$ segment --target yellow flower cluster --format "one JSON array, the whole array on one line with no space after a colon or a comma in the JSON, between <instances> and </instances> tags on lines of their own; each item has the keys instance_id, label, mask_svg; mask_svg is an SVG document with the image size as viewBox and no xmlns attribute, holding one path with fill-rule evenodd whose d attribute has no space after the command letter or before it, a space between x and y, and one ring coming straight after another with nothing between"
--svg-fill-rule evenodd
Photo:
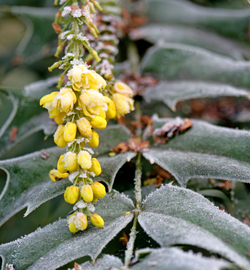
<instances>
[{"instance_id":1,"label":"yellow flower cluster","mask_svg":"<svg viewBox=\"0 0 250 270\"><path fill-rule=\"evenodd\" d=\"M47 109L50 115L58 125L58 127L54 135L54 141L58 146L63 148L67 146L67 152L59 157L56 169L51 170L49 175L52 181L56 182L57 180L68 177L73 184L65 189L64 198L67 203L75 204L74 209L78 209L74 214L70 216L68 222L70 231L74 233L80 230L86 230L88 222L88 216L93 225L100 227L104 226L104 221L99 215L90 213L94 211L93 203L106 195L105 186L98 182L93 182L92 177L97 176L101 174L101 166L97 159L92 157L93 151L85 145L87 144L92 148L99 146L99 136L96 129L104 129L107 125L107 121L116 117L120 117L129 112L133 109L132 90L124 83L117 81L109 91L104 90L107 85L105 80L93 70L88 69L85 63L78 60L78 64L74 64L67 74L69 81L66 86L60 89L60 91L54 92L41 98L40 105ZM107 92L109 96L102 94Z\"/></svg>"}]
</instances>

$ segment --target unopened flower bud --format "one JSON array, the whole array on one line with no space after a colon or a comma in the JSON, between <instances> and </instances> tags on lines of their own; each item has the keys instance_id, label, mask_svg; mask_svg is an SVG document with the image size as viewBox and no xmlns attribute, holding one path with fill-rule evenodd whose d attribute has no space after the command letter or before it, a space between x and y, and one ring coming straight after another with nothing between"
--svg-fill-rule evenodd
<instances>
[{"instance_id":1,"label":"unopened flower bud","mask_svg":"<svg viewBox=\"0 0 250 270\"><path fill-rule=\"evenodd\" d=\"M87 2L87 3L91 11L91 12L95 14L96 12L95 8L94 7L93 3L92 3L88 1Z\"/></svg>"},{"instance_id":2,"label":"unopened flower bud","mask_svg":"<svg viewBox=\"0 0 250 270\"><path fill-rule=\"evenodd\" d=\"M94 197L99 199L103 198L106 194L105 186L102 184L96 181L97 182L94 182L91 186L91 187L93 191Z\"/></svg>"},{"instance_id":3,"label":"unopened flower bud","mask_svg":"<svg viewBox=\"0 0 250 270\"><path fill-rule=\"evenodd\" d=\"M48 69L51 73L53 69L58 68L61 64L63 62L59 61L57 62L55 62L52 66L48 68Z\"/></svg>"},{"instance_id":4,"label":"unopened flower bud","mask_svg":"<svg viewBox=\"0 0 250 270\"><path fill-rule=\"evenodd\" d=\"M75 222L76 213L73 213L73 214L69 216L68 223L70 232L74 233L78 232L78 228L77 230L76 226L74 222Z\"/></svg>"},{"instance_id":5,"label":"unopened flower bud","mask_svg":"<svg viewBox=\"0 0 250 270\"><path fill-rule=\"evenodd\" d=\"M64 127L65 126L62 125L58 126L58 127L54 135L54 141L56 144L58 146L62 148L66 146L67 144L67 143L64 139Z\"/></svg>"},{"instance_id":6,"label":"unopened flower bud","mask_svg":"<svg viewBox=\"0 0 250 270\"><path fill-rule=\"evenodd\" d=\"M107 121L103 118L99 116L94 116L96 117L92 119L94 120L90 120L92 121L90 122L93 128L101 129L105 129L107 125Z\"/></svg>"},{"instance_id":7,"label":"unopened flower bud","mask_svg":"<svg viewBox=\"0 0 250 270\"><path fill-rule=\"evenodd\" d=\"M106 114L107 120L112 119L116 117L116 108L114 102L108 97L106 96L104 97L105 99L106 104L107 102L108 108L106 112Z\"/></svg>"},{"instance_id":8,"label":"unopened flower bud","mask_svg":"<svg viewBox=\"0 0 250 270\"><path fill-rule=\"evenodd\" d=\"M61 155L58 161L57 165L57 169L60 173L64 173L68 170L65 169L64 159L64 155Z\"/></svg>"},{"instance_id":9,"label":"unopened flower bud","mask_svg":"<svg viewBox=\"0 0 250 270\"><path fill-rule=\"evenodd\" d=\"M61 33L62 30L58 24L59 23L54 22L52 25L53 28L57 34Z\"/></svg>"},{"instance_id":10,"label":"unopened flower bud","mask_svg":"<svg viewBox=\"0 0 250 270\"><path fill-rule=\"evenodd\" d=\"M92 0L91 1L97 9L101 12L103 11L103 9L98 2L99 1Z\"/></svg>"},{"instance_id":11,"label":"unopened flower bud","mask_svg":"<svg viewBox=\"0 0 250 270\"><path fill-rule=\"evenodd\" d=\"M49 175L50 179L54 182L58 181L60 179L66 178L70 175L67 173L61 173L57 170L54 169L50 171Z\"/></svg>"},{"instance_id":12,"label":"unopened flower bud","mask_svg":"<svg viewBox=\"0 0 250 270\"><path fill-rule=\"evenodd\" d=\"M94 148L98 146L99 144L99 134L95 131L93 129L92 134L92 135L88 143L90 147Z\"/></svg>"},{"instance_id":13,"label":"unopened flower bud","mask_svg":"<svg viewBox=\"0 0 250 270\"><path fill-rule=\"evenodd\" d=\"M64 139L66 142L70 142L74 140L76 136L77 126L75 123L68 122L64 127Z\"/></svg>"},{"instance_id":14,"label":"unopened flower bud","mask_svg":"<svg viewBox=\"0 0 250 270\"><path fill-rule=\"evenodd\" d=\"M70 186L68 187L67 187L65 192L64 194L64 198L67 203L73 204L78 200L79 194L79 187L74 186Z\"/></svg>"},{"instance_id":15,"label":"unopened flower bud","mask_svg":"<svg viewBox=\"0 0 250 270\"><path fill-rule=\"evenodd\" d=\"M100 164L96 158L92 158L92 165L90 171L94 172L96 176L100 175L102 171L101 169L101 165Z\"/></svg>"},{"instance_id":16,"label":"unopened flower bud","mask_svg":"<svg viewBox=\"0 0 250 270\"><path fill-rule=\"evenodd\" d=\"M77 157L78 163L81 167L82 169L87 170L91 168L92 164L91 155L86 151L80 151Z\"/></svg>"},{"instance_id":17,"label":"unopened flower bud","mask_svg":"<svg viewBox=\"0 0 250 270\"><path fill-rule=\"evenodd\" d=\"M91 26L88 26L89 32L97 39L98 37L97 33L96 32L95 29L92 27ZM90 52L90 53L92 53ZM92 55L92 54L91 54ZM93 56L94 57L94 56Z\"/></svg>"},{"instance_id":18,"label":"unopened flower bud","mask_svg":"<svg viewBox=\"0 0 250 270\"><path fill-rule=\"evenodd\" d=\"M55 54L53 55L57 58L58 58L60 53L61 53L62 49L63 51L64 46L62 44L58 46Z\"/></svg>"},{"instance_id":19,"label":"unopened flower bud","mask_svg":"<svg viewBox=\"0 0 250 270\"><path fill-rule=\"evenodd\" d=\"M104 221L101 216L97 214L93 214L90 218L91 223L95 226L99 228L102 228L104 225Z\"/></svg>"},{"instance_id":20,"label":"unopened flower bud","mask_svg":"<svg viewBox=\"0 0 250 270\"><path fill-rule=\"evenodd\" d=\"M85 214L81 213L78 212L76 215L74 223L75 223L77 229L81 230L85 230L86 229L88 225L87 216Z\"/></svg>"},{"instance_id":21,"label":"unopened flower bud","mask_svg":"<svg viewBox=\"0 0 250 270\"><path fill-rule=\"evenodd\" d=\"M59 90L60 89L64 81L64 75L61 75L58 81L58 85L56 86Z\"/></svg>"},{"instance_id":22,"label":"unopened flower bud","mask_svg":"<svg viewBox=\"0 0 250 270\"><path fill-rule=\"evenodd\" d=\"M76 122L78 129L82 136L87 138L91 137L92 133L92 131L90 123L86 118L82 118L76 121Z\"/></svg>"},{"instance_id":23,"label":"unopened flower bud","mask_svg":"<svg viewBox=\"0 0 250 270\"><path fill-rule=\"evenodd\" d=\"M77 233L79 231L76 227L75 223L74 222L70 222L69 224L69 228L70 232L75 233Z\"/></svg>"},{"instance_id":24,"label":"unopened flower bud","mask_svg":"<svg viewBox=\"0 0 250 270\"><path fill-rule=\"evenodd\" d=\"M92 189L90 185L86 185L82 187L81 191L81 195L84 201L88 203L93 201L93 193Z\"/></svg>"},{"instance_id":25,"label":"unopened flower bud","mask_svg":"<svg viewBox=\"0 0 250 270\"><path fill-rule=\"evenodd\" d=\"M98 199L98 197L97 199L94 195L93 198L92 203L95 203Z\"/></svg>"},{"instance_id":26,"label":"unopened flower bud","mask_svg":"<svg viewBox=\"0 0 250 270\"><path fill-rule=\"evenodd\" d=\"M66 170L70 172L73 172L78 170L77 155L76 153L68 152L64 155L64 165Z\"/></svg>"}]
</instances>

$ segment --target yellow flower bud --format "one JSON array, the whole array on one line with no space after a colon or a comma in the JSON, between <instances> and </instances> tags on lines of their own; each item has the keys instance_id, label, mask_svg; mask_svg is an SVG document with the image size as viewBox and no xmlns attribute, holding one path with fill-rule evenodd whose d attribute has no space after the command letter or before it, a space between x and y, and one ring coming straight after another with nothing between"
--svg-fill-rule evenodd
<instances>
[{"instance_id":1,"label":"yellow flower bud","mask_svg":"<svg viewBox=\"0 0 250 270\"><path fill-rule=\"evenodd\" d=\"M74 222L70 222L69 224L69 228L70 232L75 233L77 233L79 231L76 227L75 223Z\"/></svg>"},{"instance_id":2,"label":"yellow flower bud","mask_svg":"<svg viewBox=\"0 0 250 270\"><path fill-rule=\"evenodd\" d=\"M98 146L99 144L99 134L95 131L93 129L92 134L92 135L88 143L90 147L94 148Z\"/></svg>"},{"instance_id":3,"label":"yellow flower bud","mask_svg":"<svg viewBox=\"0 0 250 270\"><path fill-rule=\"evenodd\" d=\"M107 112L106 110L106 114L107 120L112 119L116 117L116 108L114 103L110 98L105 96L104 99L105 97L105 102L107 103L108 107Z\"/></svg>"},{"instance_id":4,"label":"yellow flower bud","mask_svg":"<svg viewBox=\"0 0 250 270\"><path fill-rule=\"evenodd\" d=\"M81 195L84 201L88 203L93 201L93 193L92 189L90 185L86 185L82 187L81 191Z\"/></svg>"},{"instance_id":5,"label":"yellow flower bud","mask_svg":"<svg viewBox=\"0 0 250 270\"><path fill-rule=\"evenodd\" d=\"M60 173L64 173L68 170L65 169L64 159L64 155L61 155L58 161L57 165L57 169Z\"/></svg>"},{"instance_id":6,"label":"yellow flower bud","mask_svg":"<svg viewBox=\"0 0 250 270\"><path fill-rule=\"evenodd\" d=\"M74 140L76 136L77 126L75 123L68 122L64 127L64 139L66 142L70 142Z\"/></svg>"},{"instance_id":7,"label":"yellow flower bud","mask_svg":"<svg viewBox=\"0 0 250 270\"><path fill-rule=\"evenodd\" d=\"M93 214L90 218L91 223L95 226L99 228L102 228L104 225L104 221L101 216L97 214Z\"/></svg>"},{"instance_id":8,"label":"yellow flower bud","mask_svg":"<svg viewBox=\"0 0 250 270\"><path fill-rule=\"evenodd\" d=\"M132 99L125 96L117 93L112 96L112 99L115 105L116 109L117 118L119 118L125 114L129 113L132 110L134 110L134 105L133 107L134 101Z\"/></svg>"},{"instance_id":9,"label":"yellow flower bud","mask_svg":"<svg viewBox=\"0 0 250 270\"><path fill-rule=\"evenodd\" d=\"M64 198L67 203L73 204L78 200L79 194L79 187L74 186L70 186L68 187L67 187L65 192L64 194Z\"/></svg>"},{"instance_id":10,"label":"yellow flower bud","mask_svg":"<svg viewBox=\"0 0 250 270\"><path fill-rule=\"evenodd\" d=\"M66 113L58 113L60 114L54 117L54 121L59 125L63 124L64 120L62 119L65 117Z\"/></svg>"},{"instance_id":11,"label":"yellow flower bud","mask_svg":"<svg viewBox=\"0 0 250 270\"><path fill-rule=\"evenodd\" d=\"M92 203L95 203L98 199L98 197L97 199L94 195L93 198Z\"/></svg>"},{"instance_id":12,"label":"yellow flower bud","mask_svg":"<svg viewBox=\"0 0 250 270\"><path fill-rule=\"evenodd\" d=\"M77 155L76 153L68 152L64 155L64 166L67 171L72 172L76 171L78 170Z\"/></svg>"},{"instance_id":13,"label":"yellow flower bud","mask_svg":"<svg viewBox=\"0 0 250 270\"><path fill-rule=\"evenodd\" d=\"M55 182L60 179L65 178L66 178L70 175L67 173L62 173L57 170L54 169L50 171L49 176L52 181Z\"/></svg>"},{"instance_id":14,"label":"yellow flower bud","mask_svg":"<svg viewBox=\"0 0 250 270\"><path fill-rule=\"evenodd\" d=\"M76 121L76 122L78 129L82 136L87 138L91 137L92 133L92 131L90 123L86 118L82 118Z\"/></svg>"},{"instance_id":15,"label":"yellow flower bud","mask_svg":"<svg viewBox=\"0 0 250 270\"><path fill-rule=\"evenodd\" d=\"M95 116L91 122L90 122L93 128L101 129L105 129L107 125L107 121L103 118L99 116Z\"/></svg>"},{"instance_id":16,"label":"yellow flower bud","mask_svg":"<svg viewBox=\"0 0 250 270\"><path fill-rule=\"evenodd\" d=\"M94 195L94 197L99 199L103 198L106 194L105 186L102 184L96 181L97 182L93 182L95 183L91 185L92 190Z\"/></svg>"},{"instance_id":17,"label":"yellow flower bud","mask_svg":"<svg viewBox=\"0 0 250 270\"><path fill-rule=\"evenodd\" d=\"M96 158L92 158L92 165L90 169L90 171L94 172L96 176L100 175L102 171L101 169L101 165L100 164Z\"/></svg>"},{"instance_id":18,"label":"yellow flower bud","mask_svg":"<svg viewBox=\"0 0 250 270\"><path fill-rule=\"evenodd\" d=\"M43 96L40 100L40 106L46 107L45 106L45 104L48 103L52 102L56 95L57 95L58 91L54 92L53 92L47 95Z\"/></svg>"},{"instance_id":19,"label":"yellow flower bud","mask_svg":"<svg viewBox=\"0 0 250 270\"><path fill-rule=\"evenodd\" d=\"M82 147L85 147L86 146L86 142L84 141L80 143Z\"/></svg>"},{"instance_id":20,"label":"yellow flower bud","mask_svg":"<svg viewBox=\"0 0 250 270\"><path fill-rule=\"evenodd\" d=\"M64 147L68 144L67 143L64 139L64 127L65 126L62 125L58 126L58 127L54 135L54 141L56 145L63 148Z\"/></svg>"},{"instance_id":21,"label":"yellow flower bud","mask_svg":"<svg viewBox=\"0 0 250 270\"><path fill-rule=\"evenodd\" d=\"M75 223L76 213L73 213L73 214L69 216L68 223L70 232L74 233L78 232L78 228L77 230Z\"/></svg>"},{"instance_id":22,"label":"yellow flower bud","mask_svg":"<svg viewBox=\"0 0 250 270\"><path fill-rule=\"evenodd\" d=\"M91 168L92 164L91 155L86 151L80 151L77 157L78 163L82 168L82 169L87 170Z\"/></svg>"},{"instance_id":23,"label":"yellow flower bud","mask_svg":"<svg viewBox=\"0 0 250 270\"><path fill-rule=\"evenodd\" d=\"M133 96L133 92L131 88L126 84L120 81L116 81L116 82L112 90L114 91L112 92L116 92L123 95L128 97L132 97Z\"/></svg>"},{"instance_id":24,"label":"yellow flower bud","mask_svg":"<svg viewBox=\"0 0 250 270\"><path fill-rule=\"evenodd\" d=\"M75 223L77 229L81 230L85 230L86 229L88 225L87 216L85 214L81 213L78 212L76 215L74 223Z\"/></svg>"}]
</instances>

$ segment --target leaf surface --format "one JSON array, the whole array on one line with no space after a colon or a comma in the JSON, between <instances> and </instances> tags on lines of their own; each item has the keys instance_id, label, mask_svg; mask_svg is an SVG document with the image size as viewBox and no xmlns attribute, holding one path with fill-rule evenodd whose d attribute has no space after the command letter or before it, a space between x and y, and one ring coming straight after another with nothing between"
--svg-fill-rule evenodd
<instances>
[{"instance_id":1,"label":"leaf surface","mask_svg":"<svg viewBox=\"0 0 250 270\"><path fill-rule=\"evenodd\" d=\"M226 258L247 269L250 267L249 254L250 228L244 224L217 208L209 201L202 196L190 190L169 185L165 185L156 191L148 196L143 205L143 211L139 216L139 223L150 236L163 247L167 247L176 244L197 246L214 253L217 253Z\"/></svg>"},{"instance_id":2,"label":"leaf surface","mask_svg":"<svg viewBox=\"0 0 250 270\"><path fill-rule=\"evenodd\" d=\"M124 216L124 212L131 211L134 207L132 201L125 196L115 191L114 190L111 194L107 195L96 203L96 212L102 216L105 221L105 225L102 229L94 227L90 225L86 231L75 234L70 233L66 225L67 221L65 219L60 220L41 229L41 228L26 236L17 240L0 246L0 253L3 259L2 270L3 270L6 263L12 263L16 269L22 270L25 269L46 269L50 270L55 269L81 257L88 256L95 260L107 243L108 243L132 220L133 214Z\"/></svg>"},{"instance_id":3,"label":"leaf surface","mask_svg":"<svg viewBox=\"0 0 250 270\"><path fill-rule=\"evenodd\" d=\"M227 85L211 83L186 81L174 82L163 81L154 86L148 87L146 91L143 96L146 100L151 101L149 100L158 101L162 101L174 111L175 111L176 104L180 101L191 99L200 98L211 98L227 96L233 96L237 97L241 96L249 98L250 92L243 89L240 89Z\"/></svg>"},{"instance_id":4,"label":"leaf surface","mask_svg":"<svg viewBox=\"0 0 250 270\"><path fill-rule=\"evenodd\" d=\"M142 270L151 268L155 270L163 270L167 269L176 270L183 270L181 269L190 270L217 270L225 268L231 265L226 261L213 258L207 258L200 255L194 254L190 252L188 253L181 250L177 248L167 248L151 249L144 249L136 251L137 254L144 253L151 253L140 260L141 261L130 268L136 270Z\"/></svg>"},{"instance_id":5,"label":"leaf surface","mask_svg":"<svg viewBox=\"0 0 250 270\"><path fill-rule=\"evenodd\" d=\"M151 43L155 44L159 44L165 42L185 44L193 46L200 47L213 52L230 57L236 60L243 60L245 56L248 60L250 57L250 53L249 48L245 45L227 38L222 37L215 33L198 29L191 27L174 25L152 24L147 25L143 26L136 29L131 32L130 35L133 39L143 39Z\"/></svg>"},{"instance_id":6,"label":"leaf surface","mask_svg":"<svg viewBox=\"0 0 250 270\"><path fill-rule=\"evenodd\" d=\"M237 87L250 88L250 79L249 75L250 62L236 61L224 56L219 55L203 49L186 45L169 43L165 43L160 46L154 46L148 50L142 62L141 66L143 72L147 72L155 74L163 79L172 80L207 81L217 82L227 84L231 84Z\"/></svg>"}]
</instances>

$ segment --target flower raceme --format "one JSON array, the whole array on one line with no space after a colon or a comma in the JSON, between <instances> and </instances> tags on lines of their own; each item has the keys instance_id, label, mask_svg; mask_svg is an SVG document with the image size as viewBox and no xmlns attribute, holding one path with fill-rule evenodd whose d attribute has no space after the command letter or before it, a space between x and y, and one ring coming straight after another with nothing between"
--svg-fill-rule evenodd
<instances>
[{"instance_id":1,"label":"flower raceme","mask_svg":"<svg viewBox=\"0 0 250 270\"><path fill-rule=\"evenodd\" d=\"M79 20L83 19L83 23L88 22L88 26L90 33L97 37L98 30L92 21L94 7L100 7L96 0L94 6L90 7L91 2L87 1L85 5L81 8L77 5L65 6L60 14L62 20L67 17L68 23L72 18L71 28L67 31L62 32L58 31L59 35L59 45L55 56L58 57L63 48L63 40L68 40L68 45L65 50L66 54L61 61L55 63L49 68L49 72L56 68L65 70L60 77L57 87L61 90L50 93L41 98L40 105L47 109L50 117L54 119L58 126L54 136L54 141L56 145L62 148L66 148L66 153L60 155L57 165L57 169L51 170L49 174L51 180L54 182L67 177L72 184L66 188L64 195L65 201L70 204L74 204L74 213L68 217L68 225L69 229L72 233L76 233L80 230L85 230L88 225L88 219L95 226L100 228L104 226L104 221L98 214L94 213L95 209L93 204L99 199L102 199L106 194L106 190L104 185L93 180L93 177L100 175L102 171L101 165L97 159L92 157L93 152L91 148L96 148L99 144L99 138L98 129L105 129L110 119L119 118L134 109L132 96L133 92L129 86L120 81L111 81L107 84L106 80L84 62L80 58L80 45L85 47L97 62L101 60L95 50L91 48L85 36L79 32L81 28L81 24L75 27ZM66 75L68 80L65 86L61 87L64 81ZM58 23L58 18L56 20L57 30L60 30ZM88 19L84 16L88 13ZM79 19L75 21L75 16ZM77 47L79 51L75 51Z\"/></svg>"}]
</instances>

